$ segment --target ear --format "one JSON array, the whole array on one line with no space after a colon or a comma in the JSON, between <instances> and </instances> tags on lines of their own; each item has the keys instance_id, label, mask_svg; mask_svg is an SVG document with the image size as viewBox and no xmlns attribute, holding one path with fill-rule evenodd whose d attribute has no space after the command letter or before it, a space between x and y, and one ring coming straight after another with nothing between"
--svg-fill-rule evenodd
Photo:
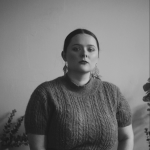
<instances>
[{"instance_id":1,"label":"ear","mask_svg":"<svg viewBox=\"0 0 150 150\"><path fill-rule=\"evenodd\" d=\"M62 51L61 55L64 61L66 61L66 55L64 51Z\"/></svg>"}]
</instances>

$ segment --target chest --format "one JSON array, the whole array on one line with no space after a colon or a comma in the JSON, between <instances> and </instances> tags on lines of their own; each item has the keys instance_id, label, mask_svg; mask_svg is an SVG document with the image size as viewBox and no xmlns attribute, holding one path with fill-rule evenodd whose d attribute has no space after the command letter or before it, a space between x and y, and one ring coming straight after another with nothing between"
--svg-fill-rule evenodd
<instances>
[{"instance_id":1,"label":"chest","mask_svg":"<svg viewBox=\"0 0 150 150\"><path fill-rule=\"evenodd\" d=\"M111 144L114 143L114 139L117 139L117 124L114 106L110 103L108 98L103 95L99 93L97 93L97 94L89 96L80 97L76 97L70 94L66 94L59 96L57 96L57 100L55 100L55 109L53 115L51 119L50 129L51 135L53 135L53 141L55 136L56 136L58 137L54 140L57 141L62 141L61 144L68 145L79 145L85 143L93 144L94 143L105 145L107 139L109 142L107 143ZM56 133L54 137L53 133Z\"/></svg>"},{"instance_id":2,"label":"chest","mask_svg":"<svg viewBox=\"0 0 150 150\"><path fill-rule=\"evenodd\" d=\"M87 95L81 96L76 96L70 93L64 93L61 95L57 94L57 97L55 97L55 115L58 115L61 119L61 117L65 117L66 120L73 121L77 122L79 124L88 123L99 120L102 122L106 119L107 121L107 119L113 122L114 123L116 123L116 105L114 102L114 97L108 96L108 94L102 91L98 91L93 94L92 93L86 96Z\"/></svg>"}]
</instances>

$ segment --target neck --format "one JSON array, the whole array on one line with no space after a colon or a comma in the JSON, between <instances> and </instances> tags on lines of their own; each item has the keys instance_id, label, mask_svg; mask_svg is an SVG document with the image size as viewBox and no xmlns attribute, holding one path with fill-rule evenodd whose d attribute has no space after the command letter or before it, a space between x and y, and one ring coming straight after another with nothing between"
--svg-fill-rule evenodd
<instances>
[{"instance_id":1,"label":"neck","mask_svg":"<svg viewBox=\"0 0 150 150\"><path fill-rule=\"evenodd\" d=\"M79 73L68 71L68 73L67 73L72 82L78 86L82 86L86 84L90 79L90 72L88 73Z\"/></svg>"}]
</instances>

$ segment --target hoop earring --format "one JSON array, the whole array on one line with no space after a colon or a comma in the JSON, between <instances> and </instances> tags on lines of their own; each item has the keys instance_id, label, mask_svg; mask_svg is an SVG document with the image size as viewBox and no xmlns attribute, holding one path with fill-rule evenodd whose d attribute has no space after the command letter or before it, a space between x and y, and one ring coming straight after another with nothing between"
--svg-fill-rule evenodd
<instances>
[{"instance_id":1,"label":"hoop earring","mask_svg":"<svg viewBox=\"0 0 150 150\"><path fill-rule=\"evenodd\" d=\"M68 72L68 64L69 63L65 62L65 66L63 67L64 75Z\"/></svg>"}]
</instances>

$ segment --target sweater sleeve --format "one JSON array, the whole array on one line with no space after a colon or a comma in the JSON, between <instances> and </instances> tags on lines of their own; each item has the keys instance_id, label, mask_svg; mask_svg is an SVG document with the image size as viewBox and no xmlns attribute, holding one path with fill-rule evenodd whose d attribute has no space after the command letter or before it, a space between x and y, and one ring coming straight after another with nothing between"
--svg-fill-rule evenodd
<instances>
[{"instance_id":1,"label":"sweater sleeve","mask_svg":"<svg viewBox=\"0 0 150 150\"><path fill-rule=\"evenodd\" d=\"M120 91L118 87L117 90L118 103L116 116L118 123L118 127L124 127L130 125L132 122L131 114L131 110L129 105L127 101Z\"/></svg>"},{"instance_id":2,"label":"sweater sleeve","mask_svg":"<svg viewBox=\"0 0 150 150\"><path fill-rule=\"evenodd\" d=\"M27 134L29 133L34 134L45 135L47 131L48 124L49 108L47 103L48 103L46 99L42 96L41 92L40 92L36 89L32 94L30 98L26 109L25 116L25 120L24 124L25 126L25 130Z\"/></svg>"}]
</instances>

